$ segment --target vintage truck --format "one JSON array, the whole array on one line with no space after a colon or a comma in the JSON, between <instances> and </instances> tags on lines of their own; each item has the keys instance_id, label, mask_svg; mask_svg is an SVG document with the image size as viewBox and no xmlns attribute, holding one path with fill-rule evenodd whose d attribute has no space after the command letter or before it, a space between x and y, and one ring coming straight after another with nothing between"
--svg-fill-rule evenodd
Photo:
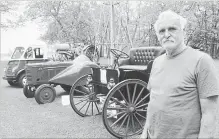
<instances>
[{"instance_id":1,"label":"vintage truck","mask_svg":"<svg viewBox=\"0 0 219 139\"><path fill-rule=\"evenodd\" d=\"M8 81L7 82L12 86L17 86L22 87L24 86L26 82L25 71L25 65L31 63L40 63L49 61L49 60L46 53L47 49L46 46L32 45L34 46L25 47L27 48L20 46L21 47L16 47L11 57L8 61L8 63L6 67L4 69L4 74L3 79Z\"/></svg>"}]
</instances>

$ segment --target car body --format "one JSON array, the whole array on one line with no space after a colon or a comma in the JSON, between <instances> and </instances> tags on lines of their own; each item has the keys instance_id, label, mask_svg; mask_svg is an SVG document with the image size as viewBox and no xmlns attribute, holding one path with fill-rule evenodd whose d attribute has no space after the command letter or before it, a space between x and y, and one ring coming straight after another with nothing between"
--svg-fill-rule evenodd
<instances>
[{"instance_id":1,"label":"car body","mask_svg":"<svg viewBox=\"0 0 219 139\"><path fill-rule=\"evenodd\" d=\"M25 66L30 63L40 63L49 61L48 57L47 56L47 51L46 46L32 45L34 46L25 47L27 48L20 46L22 47L16 47L11 57L8 61L8 63L4 70L4 74L3 79L8 81L8 83L12 86L19 85L17 86L23 87L26 82L25 71Z\"/></svg>"},{"instance_id":2,"label":"car body","mask_svg":"<svg viewBox=\"0 0 219 139\"><path fill-rule=\"evenodd\" d=\"M34 97L35 92L38 88L40 85L47 84L52 84L55 88L55 86L59 85L67 92L69 92L73 83L80 77L85 74L90 73L90 67L85 66L85 64L91 65L88 63L92 63L93 65L97 65L96 63L91 61L90 58L83 54L81 54L73 60L71 61L50 61L43 63L35 63L27 64L25 69L26 77L26 84L23 89L23 91L24 95L28 98L30 98Z\"/></svg>"}]
</instances>

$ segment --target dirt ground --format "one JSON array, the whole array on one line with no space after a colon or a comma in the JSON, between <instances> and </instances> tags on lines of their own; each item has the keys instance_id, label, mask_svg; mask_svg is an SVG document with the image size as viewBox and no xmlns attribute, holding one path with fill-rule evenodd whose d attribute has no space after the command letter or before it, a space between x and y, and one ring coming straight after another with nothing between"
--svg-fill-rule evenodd
<instances>
[{"instance_id":1,"label":"dirt ground","mask_svg":"<svg viewBox=\"0 0 219 139\"><path fill-rule=\"evenodd\" d=\"M102 118L101 116L83 118L75 114L70 106L62 106L61 101L61 95L63 95L63 90L59 88L56 90L59 92L57 98L53 103L44 105L38 105L34 99L27 99L23 96L22 89L17 88L13 88L8 85L6 81L0 79L0 138L115 138L111 135L110 135L103 125ZM219 104L218 102L217 119L215 122L217 124L216 128L216 132L214 134L215 138L219 138ZM3 72L3 68L6 63L1 63L0 68L0 77L2 77ZM218 71L218 78L219 76L219 60L214 60Z\"/></svg>"}]
</instances>

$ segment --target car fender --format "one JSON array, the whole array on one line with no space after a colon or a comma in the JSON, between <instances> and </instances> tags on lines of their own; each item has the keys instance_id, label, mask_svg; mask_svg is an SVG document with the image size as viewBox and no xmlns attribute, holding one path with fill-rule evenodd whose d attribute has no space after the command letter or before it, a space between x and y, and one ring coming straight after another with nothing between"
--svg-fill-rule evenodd
<instances>
[{"instance_id":1,"label":"car fender","mask_svg":"<svg viewBox=\"0 0 219 139\"><path fill-rule=\"evenodd\" d=\"M17 78L23 73L25 73L25 69L22 69L18 71L16 75L16 79Z\"/></svg>"}]
</instances>

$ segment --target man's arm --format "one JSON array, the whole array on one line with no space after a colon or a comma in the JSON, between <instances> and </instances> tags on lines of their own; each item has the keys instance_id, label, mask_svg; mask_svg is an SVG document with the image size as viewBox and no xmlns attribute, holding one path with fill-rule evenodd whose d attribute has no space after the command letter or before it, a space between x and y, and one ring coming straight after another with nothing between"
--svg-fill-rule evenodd
<instances>
[{"instance_id":1,"label":"man's arm","mask_svg":"<svg viewBox=\"0 0 219 139\"><path fill-rule=\"evenodd\" d=\"M201 122L200 132L199 135L199 139L203 139L203 138L207 139L211 138L212 139L214 135L215 129L216 125L215 127L216 120L217 104L218 96L216 95L214 96L212 96L204 99L200 99L202 115Z\"/></svg>"}]
</instances>

